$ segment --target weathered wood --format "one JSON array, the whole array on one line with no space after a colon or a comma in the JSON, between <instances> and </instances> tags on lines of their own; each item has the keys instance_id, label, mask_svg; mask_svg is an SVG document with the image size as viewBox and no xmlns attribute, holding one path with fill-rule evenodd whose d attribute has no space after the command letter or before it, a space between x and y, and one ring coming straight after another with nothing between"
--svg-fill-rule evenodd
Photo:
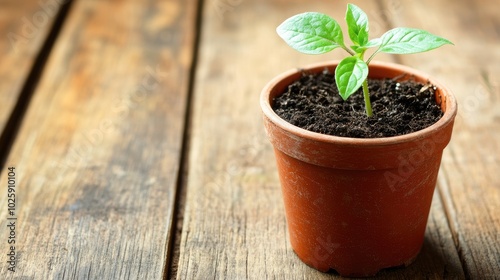
<instances>
[{"instance_id":1,"label":"weathered wood","mask_svg":"<svg viewBox=\"0 0 500 280\"><path fill-rule=\"evenodd\" d=\"M476 279L492 279L500 275L500 203L500 141L500 80L498 74L500 70L500 34L498 30L500 23L500 12L497 1L485 0L478 1L468 0L455 1L452 5L439 1L401 1L401 11L392 18L395 25L411 25L420 27L450 39L456 45L416 56L405 56L400 58L404 63L421 69L436 77L453 90L458 99L459 111L452 141L444 155L439 184L439 189L455 242L467 278Z\"/></svg>"},{"instance_id":2,"label":"weathered wood","mask_svg":"<svg viewBox=\"0 0 500 280\"><path fill-rule=\"evenodd\" d=\"M321 1L285 1L221 1L210 1L204 7L199 64L195 80L191 146L189 165L189 176L177 279L265 279L271 277L279 279L300 279L339 278L332 274L323 274L303 264L294 254L289 244L281 196L272 149L264 134L258 100L261 89L272 77L285 70L318 61L342 58L344 54L339 50L323 56L309 56L297 53L289 48L275 33L275 28L281 21L294 14L308 10L325 12L341 20L344 16L345 4ZM459 279L464 277L440 199L436 194L429 222L425 245L416 263L405 269L396 269L381 272L379 278L406 279L426 278L433 279ZM379 35L391 25L385 18L387 14L381 2L353 1L368 11L375 35ZM389 61L397 58L382 54L379 59Z\"/></svg>"},{"instance_id":3,"label":"weathered wood","mask_svg":"<svg viewBox=\"0 0 500 280\"><path fill-rule=\"evenodd\" d=\"M29 75L41 50L44 43L47 39L60 7L59 2L53 0L45 2L34 0L23 1L19 3L16 1L0 0L0 33L2 37L0 41L0 132L0 159L3 155L6 138L13 131L5 131L9 118L18 118L21 116L12 116L15 107L18 102L22 91L28 81Z\"/></svg>"},{"instance_id":4,"label":"weathered wood","mask_svg":"<svg viewBox=\"0 0 500 280\"><path fill-rule=\"evenodd\" d=\"M16 196L16 252L18 260L15 273L7 272L7 207L5 191L0 197L1 255L0 275L6 279L161 279L167 272L167 246L171 239L173 211L181 153L184 119L186 109L194 42L197 1L135 1L87 0L74 3L60 36L55 46L7 162L7 166L16 166ZM7 179L7 170L2 170L1 183L5 186Z\"/></svg>"}]
</instances>

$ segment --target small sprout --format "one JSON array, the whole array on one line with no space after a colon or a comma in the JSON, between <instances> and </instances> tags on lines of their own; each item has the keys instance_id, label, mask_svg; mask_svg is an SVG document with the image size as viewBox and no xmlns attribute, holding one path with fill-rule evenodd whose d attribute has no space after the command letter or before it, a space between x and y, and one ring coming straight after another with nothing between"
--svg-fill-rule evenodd
<instances>
[{"instance_id":1,"label":"small sprout","mask_svg":"<svg viewBox=\"0 0 500 280\"><path fill-rule=\"evenodd\" d=\"M345 18L349 37L352 43L349 47L345 44L342 30L338 22L327 15L315 12L308 12L292 16L277 27L277 32L288 45L300 52L308 54L322 54L338 48L344 49L350 56L343 59L335 69L335 81L341 97L346 100L362 86L365 103L366 115L372 117L372 112L367 80L369 70L368 65L375 55L381 52L392 54L410 54L428 51L442 46L446 44L453 44L448 40L419 29L399 27L388 31L379 38L369 40L369 23L366 13L358 7L352 4L348 4ZM370 48L377 48L365 62L365 52Z\"/></svg>"}]
</instances>

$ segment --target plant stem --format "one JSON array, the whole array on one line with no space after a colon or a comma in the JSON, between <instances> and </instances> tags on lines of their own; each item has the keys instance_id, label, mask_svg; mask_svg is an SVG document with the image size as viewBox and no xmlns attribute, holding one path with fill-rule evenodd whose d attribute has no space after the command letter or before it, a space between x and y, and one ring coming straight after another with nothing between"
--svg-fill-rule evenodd
<instances>
[{"instance_id":1,"label":"plant stem","mask_svg":"<svg viewBox=\"0 0 500 280\"><path fill-rule=\"evenodd\" d=\"M372 117L373 114L372 111L370 97L368 86L368 82L366 81L369 79L365 79L362 85L364 98L365 104L366 114L368 117Z\"/></svg>"},{"instance_id":2,"label":"plant stem","mask_svg":"<svg viewBox=\"0 0 500 280\"><path fill-rule=\"evenodd\" d=\"M378 54L378 50L372 54L366 62L368 65L377 53Z\"/></svg>"},{"instance_id":3,"label":"plant stem","mask_svg":"<svg viewBox=\"0 0 500 280\"><path fill-rule=\"evenodd\" d=\"M341 46L342 48L352 56L353 56L357 54L345 46Z\"/></svg>"}]
</instances>

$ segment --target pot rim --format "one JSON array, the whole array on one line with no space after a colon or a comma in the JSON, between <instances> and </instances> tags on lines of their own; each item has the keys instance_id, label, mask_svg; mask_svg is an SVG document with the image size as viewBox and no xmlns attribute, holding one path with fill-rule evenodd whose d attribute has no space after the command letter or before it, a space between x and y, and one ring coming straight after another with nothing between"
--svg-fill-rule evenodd
<instances>
[{"instance_id":1,"label":"pot rim","mask_svg":"<svg viewBox=\"0 0 500 280\"><path fill-rule=\"evenodd\" d=\"M377 61L370 61L369 68L388 68L417 77L423 80L427 80L446 96L445 112L439 120L430 126L418 131L403 135L378 138L358 138L334 136L310 131L293 125L280 117L275 113L271 106L270 94L273 88L283 80L291 76L297 75L302 71L306 71L321 68L336 66L341 61L337 60L316 63L307 65L304 67L291 69L280 74L267 83L261 92L260 101L261 108L266 117L277 126L284 130L303 138L326 143L335 143L336 145L353 146L365 145L372 146L381 146L392 145L396 143L401 143L414 141L418 139L422 139L453 122L456 115L458 106L455 97L449 89L426 73L404 65L393 63Z\"/></svg>"}]
</instances>

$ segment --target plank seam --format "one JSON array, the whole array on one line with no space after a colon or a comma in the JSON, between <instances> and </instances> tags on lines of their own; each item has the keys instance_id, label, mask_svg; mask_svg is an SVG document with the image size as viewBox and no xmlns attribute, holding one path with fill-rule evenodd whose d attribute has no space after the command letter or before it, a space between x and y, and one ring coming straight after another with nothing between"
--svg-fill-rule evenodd
<instances>
[{"instance_id":1,"label":"plank seam","mask_svg":"<svg viewBox=\"0 0 500 280\"><path fill-rule=\"evenodd\" d=\"M74 0L69 0L62 4L50 29L50 31L38 53L20 92L17 102L13 109L13 110L6 123L4 131L0 134L0 170L3 170L5 164L23 121L26 113L44 70L48 59L61 30L71 6Z\"/></svg>"},{"instance_id":2,"label":"plank seam","mask_svg":"<svg viewBox=\"0 0 500 280\"><path fill-rule=\"evenodd\" d=\"M451 209L455 206L451 203L447 202L445 198L445 190L443 190L443 186L437 185L437 191L438 193L437 198L440 202L442 206L447 221L446 225L453 241L455 246L455 250L460 261L462 271L468 280L469 272L465 264L466 264L463 254L461 251L458 233L453 226L453 217L451 217L450 207ZM385 13L382 13L381 15L384 22L385 22L386 28L388 30L395 27L395 25ZM386 6L383 0L377 0L376 2L379 7L379 11L386 11ZM392 55L396 63L403 64L403 60L400 55ZM448 181L447 176L448 176L444 168L440 168L439 172L443 174L445 178L445 181Z\"/></svg>"},{"instance_id":3,"label":"plank seam","mask_svg":"<svg viewBox=\"0 0 500 280\"><path fill-rule=\"evenodd\" d=\"M186 107L184 118L184 122L179 170L177 176L175 199L173 213L173 221L170 234L170 238L167 242L167 253L166 264L163 276L164 279L177 279L177 274L178 264L180 257L180 246L183 227L184 213L186 202L187 188L187 184L189 172L189 160L191 137L194 97L194 89L196 74L196 66L198 63L198 57L200 46L200 42L204 1L199 0L195 2L197 6L195 18L194 33L194 37L192 49L192 59L190 67Z\"/></svg>"},{"instance_id":4,"label":"plank seam","mask_svg":"<svg viewBox=\"0 0 500 280\"><path fill-rule=\"evenodd\" d=\"M456 213L456 209L453 200L447 201L446 197L450 197L449 191L449 184L448 173L445 168L441 168L440 171L444 177L445 185L441 184L438 185L437 188L439 195L439 199L441 203L446 217L447 223L448 228L452 236L457 254L459 258L462 269L466 279L470 279L470 271L467 265L466 255L464 255L463 246L460 242L460 235L458 229L452 224L456 221L451 213ZM453 149L451 149L452 153L453 155Z\"/></svg>"}]
</instances>

